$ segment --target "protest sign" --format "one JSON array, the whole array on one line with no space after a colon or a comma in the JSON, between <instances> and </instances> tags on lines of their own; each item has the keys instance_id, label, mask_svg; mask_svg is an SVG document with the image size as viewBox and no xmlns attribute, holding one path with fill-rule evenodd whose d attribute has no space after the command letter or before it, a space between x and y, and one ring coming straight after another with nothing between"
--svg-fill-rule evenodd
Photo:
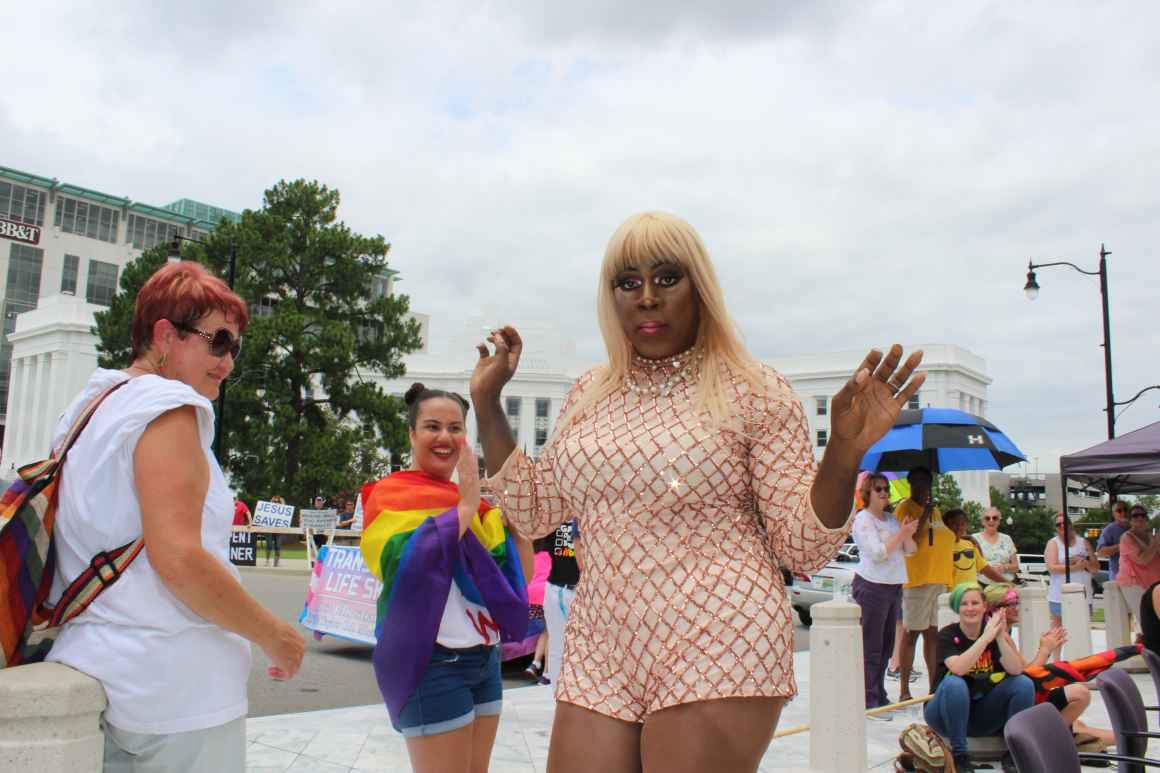
<instances>
[{"instance_id":1,"label":"protest sign","mask_svg":"<svg viewBox=\"0 0 1160 773\"><path fill-rule=\"evenodd\" d=\"M279 504L266 501L259 501L256 505L253 514L251 525L255 527L265 527L290 528L295 509L293 505Z\"/></svg>"},{"instance_id":2,"label":"protest sign","mask_svg":"<svg viewBox=\"0 0 1160 773\"><path fill-rule=\"evenodd\" d=\"M361 491L356 497L356 507L354 513L354 521L352 525L352 528L357 531L362 531L364 523L363 499Z\"/></svg>"},{"instance_id":3,"label":"protest sign","mask_svg":"<svg viewBox=\"0 0 1160 773\"><path fill-rule=\"evenodd\" d=\"M245 566L256 566L256 555L254 534L247 531L235 531L231 533L230 546L230 560L234 565Z\"/></svg>"},{"instance_id":4,"label":"protest sign","mask_svg":"<svg viewBox=\"0 0 1160 773\"><path fill-rule=\"evenodd\" d=\"M322 531L334 528L337 520L337 510L333 508L319 510L313 509L300 509L301 525L304 528Z\"/></svg>"},{"instance_id":5,"label":"protest sign","mask_svg":"<svg viewBox=\"0 0 1160 773\"><path fill-rule=\"evenodd\" d=\"M327 634L369 644L375 644L376 605L383 584L368 571L358 547L327 545L322 550L311 577L304 608L299 620L300 624L320 634Z\"/></svg>"}]
</instances>

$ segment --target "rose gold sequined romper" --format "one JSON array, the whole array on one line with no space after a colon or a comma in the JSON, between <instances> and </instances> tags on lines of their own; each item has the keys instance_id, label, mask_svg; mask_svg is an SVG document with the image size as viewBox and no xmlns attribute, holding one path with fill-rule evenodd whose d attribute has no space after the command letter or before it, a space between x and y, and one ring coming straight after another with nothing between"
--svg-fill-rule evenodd
<instances>
[{"instance_id":1,"label":"rose gold sequined romper","mask_svg":"<svg viewBox=\"0 0 1160 773\"><path fill-rule=\"evenodd\" d=\"M763 366L766 391L761 395L722 366L722 380L738 415L731 427L711 431L708 417L694 411L695 384L679 382L667 396L623 390L599 402L555 436L536 461L516 450L489 484L509 520L525 535L542 536L573 516L580 520L582 576L567 624L564 661L556 698L622 720L641 722L651 712L687 702L730 697L795 695L792 617L778 565L806 572L822 567L844 541L849 525L831 530L820 524L808 500L815 471L802 405L779 374ZM673 376L671 367L645 367L639 359L631 372L636 384L660 384ZM569 392L564 411L592 381L591 371Z\"/></svg>"}]
</instances>

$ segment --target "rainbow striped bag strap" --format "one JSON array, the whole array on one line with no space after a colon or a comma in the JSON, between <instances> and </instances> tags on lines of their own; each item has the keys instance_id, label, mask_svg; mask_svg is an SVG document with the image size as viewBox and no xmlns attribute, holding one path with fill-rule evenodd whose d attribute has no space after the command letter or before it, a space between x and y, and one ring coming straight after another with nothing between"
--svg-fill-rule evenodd
<instances>
[{"instance_id":1,"label":"rainbow striped bag strap","mask_svg":"<svg viewBox=\"0 0 1160 773\"><path fill-rule=\"evenodd\" d=\"M53 582L56 558L53 540L60 476L67 455L95 412L108 396L125 384L127 380L109 387L89 403L74 420L59 447L49 458L20 467L18 477L0 497L0 668L42 660L52 643L46 635L49 628L58 626L77 616L106 588L113 584L144 547L142 539L95 556L85 571L70 584L55 607L48 607L46 602Z\"/></svg>"}]
</instances>

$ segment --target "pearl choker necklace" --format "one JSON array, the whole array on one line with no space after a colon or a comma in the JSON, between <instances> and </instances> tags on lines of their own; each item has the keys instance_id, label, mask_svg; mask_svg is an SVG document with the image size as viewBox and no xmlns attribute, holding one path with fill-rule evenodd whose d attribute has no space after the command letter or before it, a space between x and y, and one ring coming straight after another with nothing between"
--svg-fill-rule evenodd
<instances>
[{"instance_id":1,"label":"pearl choker necklace","mask_svg":"<svg viewBox=\"0 0 1160 773\"><path fill-rule=\"evenodd\" d=\"M668 396L675 386L696 376L699 372L704 354L696 347L681 353L659 360L646 359L638 355L633 356L633 367L645 370L654 382L641 384L635 381L631 372L626 375L625 384L630 391L639 395ZM664 371L671 368L672 372L665 375Z\"/></svg>"}]
</instances>

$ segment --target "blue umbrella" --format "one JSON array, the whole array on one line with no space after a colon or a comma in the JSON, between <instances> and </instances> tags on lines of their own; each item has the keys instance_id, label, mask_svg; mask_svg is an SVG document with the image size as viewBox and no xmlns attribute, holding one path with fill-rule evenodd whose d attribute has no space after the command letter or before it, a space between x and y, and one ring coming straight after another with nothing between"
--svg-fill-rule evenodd
<instances>
[{"instance_id":1,"label":"blue umbrella","mask_svg":"<svg viewBox=\"0 0 1160 773\"><path fill-rule=\"evenodd\" d=\"M903 410L892 428L867 451L860 464L861 470L904 471L919 466L926 466L934 473L967 470L999 469L1026 460L1025 456L1006 435L986 419L958 410L942 408Z\"/></svg>"}]
</instances>

